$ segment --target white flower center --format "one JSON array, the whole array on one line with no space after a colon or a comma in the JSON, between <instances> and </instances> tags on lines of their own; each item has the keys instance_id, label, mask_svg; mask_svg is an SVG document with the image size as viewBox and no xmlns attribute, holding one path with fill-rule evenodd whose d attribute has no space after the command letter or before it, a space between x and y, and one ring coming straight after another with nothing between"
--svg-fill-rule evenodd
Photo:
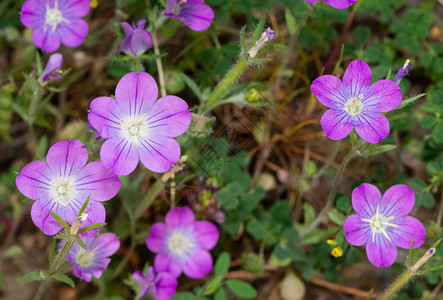
<instances>
[{"instance_id":1,"label":"white flower center","mask_svg":"<svg viewBox=\"0 0 443 300\"><path fill-rule=\"evenodd\" d=\"M66 19L62 16L62 14L60 10L58 10L58 0L55 0L54 7L55 8L50 8L48 4L46 4L45 26L48 25L52 26L52 32L56 31L57 25L61 22L71 23Z\"/></svg>"},{"instance_id":2,"label":"white flower center","mask_svg":"<svg viewBox=\"0 0 443 300\"><path fill-rule=\"evenodd\" d=\"M386 230L389 227L399 227L399 225L389 223L394 219L394 216L386 217L380 214L379 209L379 204L377 207L376 214L370 219L362 219L362 221L367 222L369 223L371 228L372 234L372 241L374 242L375 238L375 234L382 233L390 242L391 240Z\"/></svg>"},{"instance_id":3,"label":"white flower center","mask_svg":"<svg viewBox=\"0 0 443 300\"><path fill-rule=\"evenodd\" d=\"M144 117L145 117L147 113L146 113L142 115L138 121L134 121L131 125L124 124L123 122L120 123L120 127L121 127L127 131L132 139L137 148L141 146L139 142L141 137L141 129L146 125L147 125L144 121Z\"/></svg>"},{"instance_id":4,"label":"white flower center","mask_svg":"<svg viewBox=\"0 0 443 300\"><path fill-rule=\"evenodd\" d=\"M363 94L361 94L357 97L354 97L348 100L346 103L344 108L347 113L351 115L357 115L362 112L363 108L363 106L361 102L362 97L363 99Z\"/></svg>"},{"instance_id":5,"label":"white flower center","mask_svg":"<svg viewBox=\"0 0 443 300\"><path fill-rule=\"evenodd\" d=\"M92 265L95 253L93 252L95 251L88 251L84 249L80 249L76 257L76 260L79 265L83 267L87 267L91 265Z\"/></svg>"},{"instance_id":6,"label":"white flower center","mask_svg":"<svg viewBox=\"0 0 443 300\"><path fill-rule=\"evenodd\" d=\"M56 179L55 179L51 181L51 185L53 190L53 193L54 197L53 202L58 203L63 206L65 207L71 203L73 194L78 195L78 192L72 187L70 185L69 181L60 181Z\"/></svg>"},{"instance_id":7,"label":"white flower center","mask_svg":"<svg viewBox=\"0 0 443 300\"><path fill-rule=\"evenodd\" d=\"M183 258L188 252L189 254L189 250L195 247L195 245L191 240L190 238L184 235L182 231L174 230L176 231L173 231L169 239L167 244L169 251L170 251L175 254L181 258Z\"/></svg>"}]
</instances>

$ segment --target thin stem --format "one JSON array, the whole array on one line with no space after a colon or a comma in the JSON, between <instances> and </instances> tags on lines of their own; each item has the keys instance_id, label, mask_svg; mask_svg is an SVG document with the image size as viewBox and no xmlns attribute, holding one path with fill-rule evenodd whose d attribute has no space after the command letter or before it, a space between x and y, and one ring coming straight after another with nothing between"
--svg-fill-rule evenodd
<instances>
[{"instance_id":1,"label":"thin stem","mask_svg":"<svg viewBox=\"0 0 443 300\"><path fill-rule=\"evenodd\" d=\"M120 262L112 275L112 279L116 278L123 270L126 266L134 251L136 246L136 242L135 221L135 217L128 213L130 223L131 241L129 249L126 253L124 257Z\"/></svg>"},{"instance_id":2,"label":"thin stem","mask_svg":"<svg viewBox=\"0 0 443 300\"><path fill-rule=\"evenodd\" d=\"M154 48L155 55L157 56L156 61L160 85L161 96L163 97L166 96L166 92L164 74L161 58L159 56L160 54L158 41L157 36L157 31L155 31L152 36L152 40Z\"/></svg>"},{"instance_id":3,"label":"thin stem","mask_svg":"<svg viewBox=\"0 0 443 300\"><path fill-rule=\"evenodd\" d=\"M34 298L34 300L38 300L42 297L45 290L49 287L51 279L51 276L58 271L65 261L66 256L68 255L73 246L75 242L75 238L71 238L66 240L62 248L58 254L57 255L50 267L46 277L41 284Z\"/></svg>"},{"instance_id":4,"label":"thin stem","mask_svg":"<svg viewBox=\"0 0 443 300\"><path fill-rule=\"evenodd\" d=\"M441 223L443 216L443 187L442 185L441 198L440 203L439 212L437 220L437 225L440 226L441 224Z\"/></svg>"},{"instance_id":5,"label":"thin stem","mask_svg":"<svg viewBox=\"0 0 443 300\"><path fill-rule=\"evenodd\" d=\"M153 202L164 188L164 184L161 180L157 180L150 188L142 200L137 206L134 212L134 216L135 220L136 220L141 217L146 210Z\"/></svg>"},{"instance_id":6,"label":"thin stem","mask_svg":"<svg viewBox=\"0 0 443 300\"><path fill-rule=\"evenodd\" d=\"M379 300L386 300L390 299L397 293L399 289L405 285L413 276L413 275L410 271L406 271L399 276L388 288L380 297Z\"/></svg>"},{"instance_id":7,"label":"thin stem","mask_svg":"<svg viewBox=\"0 0 443 300\"><path fill-rule=\"evenodd\" d=\"M301 238L305 236L319 225L322 221L324 217L332 206L334 198L342 175L347 165L351 160L353 158L357 155L355 149L352 149L347 155L344 159L337 173L334 181L333 186L328 196L327 201L325 206L319 214L309 226L303 230L300 234Z\"/></svg>"}]
</instances>

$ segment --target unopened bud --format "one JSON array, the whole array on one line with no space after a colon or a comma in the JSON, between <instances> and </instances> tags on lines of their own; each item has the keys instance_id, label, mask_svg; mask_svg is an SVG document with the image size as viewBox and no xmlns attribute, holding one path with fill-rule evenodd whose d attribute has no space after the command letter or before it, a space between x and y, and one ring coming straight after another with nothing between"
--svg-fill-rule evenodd
<instances>
[{"instance_id":1,"label":"unopened bud","mask_svg":"<svg viewBox=\"0 0 443 300\"><path fill-rule=\"evenodd\" d=\"M409 59L407 59L404 65L397 73L395 77L394 82L397 84L399 84L403 78L407 75L412 68L413 67Z\"/></svg>"},{"instance_id":2,"label":"unopened bud","mask_svg":"<svg viewBox=\"0 0 443 300\"><path fill-rule=\"evenodd\" d=\"M255 44L249 51L248 53L250 58L255 58L255 57L260 49L261 50L267 43L275 38L275 32L268 27L262 34L260 38Z\"/></svg>"}]
</instances>

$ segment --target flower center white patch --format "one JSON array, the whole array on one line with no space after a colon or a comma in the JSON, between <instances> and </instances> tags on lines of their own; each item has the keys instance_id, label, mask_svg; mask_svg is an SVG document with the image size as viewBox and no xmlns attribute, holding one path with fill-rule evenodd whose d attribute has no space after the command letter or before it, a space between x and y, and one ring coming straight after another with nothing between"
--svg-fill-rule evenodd
<instances>
[{"instance_id":1,"label":"flower center white patch","mask_svg":"<svg viewBox=\"0 0 443 300\"><path fill-rule=\"evenodd\" d=\"M142 138L141 131L145 125L147 125L144 121L144 119L147 113L144 113L138 120L130 122L126 122L130 124L131 125L128 125L122 122L120 123L120 127L122 127L129 135L136 147L140 147L140 141Z\"/></svg>"},{"instance_id":2,"label":"flower center white patch","mask_svg":"<svg viewBox=\"0 0 443 300\"><path fill-rule=\"evenodd\" d=\"M50 182L51 186L51 190L53 198L53 202L57 203L65 207L71 203L73 194L74 195L78 195L78 192L71 186L70 185L69 181L55 179Z\"/></svg>"},{"instance_id":3,"label":"flower center white patch","mask_svg":"<svg viewBox=\"0 0 443 300\"><path fill-rule=\"evenodd\" d=\"M61 22L71 23L66 19L62 16L62 14L60 10L58 10L58 0L55 0L54 8L50 8L48 4L46 6L45 24L45 28L47 24L51 26L52 26L52 32L56 31L57 25Z\"/></svg>"},{"instance_id":4,"label":"flower center white patch","mask_svg":"<svg viewBox=\"0 0 443 300\"><path fill-rule=\"evenodd\" d=\"M363 108L361 101L363 97L363 94L361 94L357 97L354 97L348 100L346 103L344 108L347 113L351 115L357 115L362 112Z\"/></svg>"},{"instance_id":5,"label":"flower center white patch","mask_svg":"<svg viewBox=\"0 0 443 300\"><path fill-rule=\"evenodd\" d=\"M380 214L379 209L379 204L377 207L376 214L370 219L362 219L362 221L367 222L369 223L371 228L372 234L372 241L374 242L375 238L375 234L382 233L390 242L391 240L386 230L389 227L399 227L399 225L389 223L394 219L394 216L386 217Z\"/></svg>"},{"instance_id":6,"label":"flower center white patch","mask_svg":"<svg viewBox=\"0 0 443 300\"><path fill-rule=\"evenodd\" d=\"M79 249L77 256L76 255L76 260L79 265L83 267L87 267L91 265L92 265L94 259L95 253L94 251L88 251L85 249L81 249L80 251Z\"/></svg>"},{"instance_id":7,"label":"flower center white patch","mask_svg":"<svg viewBox=\"0 0 443 300\"><path fill-rule=\"evenodd\" d=\"M191 238L186 236L182 231L176 230L174 231L173 231L167 243L168 249L170 251L175 254L181 258L183 258L191 249L195 247L195 245L192 241Z\"/></svg>"}]
</instances>

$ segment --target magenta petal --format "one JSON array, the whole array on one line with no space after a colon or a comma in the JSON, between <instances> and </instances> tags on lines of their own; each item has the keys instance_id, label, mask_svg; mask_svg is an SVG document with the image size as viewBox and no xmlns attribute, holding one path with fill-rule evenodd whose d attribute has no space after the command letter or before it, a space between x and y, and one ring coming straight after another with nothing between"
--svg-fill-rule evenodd
<instances>
[{"instance_id":1,"label":"magenta petal","mask_svg":"<svg viewBox=\"0 0 443 300\"><path fill-rule=\"evenodd\" d=\"M217 228L213 223L205 221L198 221L194 222L194 229L195 237L197 238L197 242L199 246L203 249L208 250L212 249L217 244L219 237L219 232Z\"/></svg>"},{"instance_id":2,"label":"magenta petal","mask_svg":"<svg viewBox=\"0 0 443 300\"><path fill-rule=\"evenodd\" d=\"M69 175L78 170L84 167L88 159L88 152L86 148L82 142L76 139L69 141L61 141L53 145L49 150L46 157L47 163L49 167L53 173L58 175L63 176Z\"/></svg>"},{"instance_id":3,"label":"magenta petal","mask_svg":"<svg viewBox=\"0 0 443 300\"><path fill-rule=\"evenodd\" d=\"M134 171L138 164L139 160L138 153L136 148L134 144L128 140L117 140L116 138L112 138L105 141L101 148L100 153L100 157L102 162L105 167L111 170L118 176L124 176L129 174Z\"/></svg>"},{"instance_id":4,"label":"magenta petal","mask_svg":"<svg viewBox=\"0 0 443 300\"><path fill-rule=\"evenodd\" d=\"M133 31L133 33L132 38L130 43L130 47L131 51L135 57L139 57L141 55L147 50L152 47L152 39L151 35L145 30L137 29Z\"/></svg>"},{"instance_id":5,"label":"magenta petal","mask_svg":"<svg viewBox=\"0 0 443 300\"><path fill-rule=\"evenodd\" d=\"M386 112L390 111L394 109L401 103L402 99L401 91L398 85L393 82L389 80L379 80L372 85L368 90L363 99L364 107L374 107L376 112Z\"/></svg>"},{"instance_id":6,"label":"magenta petal","mask_svg":"<svg viewBox=\"0 0 443 300\"><path fill-rule=\"evenodd\" d=\"M57 29L58 33L63 44L69 47L75 47L79 46L87 35L89 30L86 22L82 19L72 19L69 24L64 22L60 23Z\"/></svg>"},{"instance_id":7,"label":"magenta petal","mask_svg":"<svg viewBox=\"0 0 443 300\"><path fill-rule=\"evenodd\" d=\"M194 214L190 208L188 207L184 207L180 208L175 208L171 210L166 214L165 221L168 227L174 228L187 226L191 226L194 222L195 219Z\"/></svg>"},{"instance_id":8,"label":"magenta petal","mask_svg":"<svg viewBox=\"0 0 443 300\"><path fill-rule=\"evenodd\" d=\"M156 300L168 300L174 296L176 292L176 288L178 284L176 278L171 275L167 273L161 273L160 275L159 273L160 279L156 284L156 292L155 296Z\"/></svg>"},{"instance_id":9,"label":"magenta petal","mask_svg":"<svg viewBox=\"0 0 443 300\"><path fill-rule=\"evenodd\" d=\"M114 197L119 191L121 187L121 182L116 175L109 170L104 167L100 161L95 161L88 164L85 168L87 171L88 175L84 177L79 179L75 182L75 186L80 190L87 190L92 191L90 195L92 200L99 201L105 201L110 199Z\"/></svg>"},{"instance_id":10,"label":"magenta petal","mask_svg":"<svg viewBox=\"0 0 443 300\"><path fill-rule=\"evenodd\" d=\"M185 274L187 276L195 279L202 278L207 275L211 271L213 263L212 258L208 251L202 250L195 252L193 256L186 261L183 267L183 271Z\"/></svg>"},{"instance_id":11,"label":"magenta petal","mask_svg":"<svg viewBox=\"0 0 443 300\"><path fill-rule=\"evenodd\" d=\"M409 216L405 216L401 224L399 224L400 228L394 228L392 229L397 236L396 244L400 247L405 249L409 249L411 245L412 241L414 241L413 248L420 247L424 243L426 235L426 231L424 225L420 221L413 217Z\"/></svg>"},{"instance_id":12,"label":"magenta petal","mask_svg":"<svg viewBox=\"0 0 443 300\"><path fill-rule=\"evenodd\" d=\"M395 245L388 241L385 237L380 234L376 234L374 243L371 238L366 246L366 250L369 261L373 264L378 267L383 267L381 266L387 267L391 266L394 262L397 256L397 249Z\"/></svg>"},{"instance_id":13,"label":"magenta petal","mask_svg":"<svg viewBox=\"0 0 443 300\"><path fill-rule=\"evenodd\" d=\"M355 246L361 246L366 243L371 235L371 228L369 223L362 221L359 215L353 214L347 218L343 226L343 229L346 234L345 237L347 241L351 244Z\"/></svg>"},{"instance_id":14,"label":"magenta petal","mask_svg":"<svg viewBox=\"0 0 443 300\"><path fill-rule=\"evenodd\" d=\"M117 109L117 102L113 98L107 97L101 97L94 99L91 103L90 108L90 112L88 115L88 119L91 124L95 130L99 133L102 138L108 138L115 135L119 135L119 132L123 129L120 125L121 121L115 113Z\"/></svg>"},{"instance_id":15,"label":"magenta petal","mask_svg":"<svg viewBox=\"0 0 443 300\"><path fill-rule=\"evenodd\" d=\"M100 256L104 256L108 257L113 255L119 249L120 245L120 243L117 237L114 233L104 233L97 236L94 241L94 248L96 248L100 249Z\"/></svg>"},{"instance_id":16,"label":"magenta petal","mask_svg":"<svg viewBox=\"0 0 443 300\"><path fill-rule=\"evenodd\" d=\"M157 98L158 94L158 88L154 78L150 75L144 72L140 73L136 73L132 72L132 73L127 74L121 79L117 85L115 95L117 101L128 102L130 106L131 110L126 113L131 114L137 114L140 112L147 112Z\"/></svg>"},{"instance_id":17,"label":"magenta petal","mask_svg":"<svg viewBox=\"0 0 443 300\"><path fill-rule=\"evenodd\" d=\"M44 207L40 201L35 201L32 206L31 211L31 217L34 223L37 227L41 228L44 234L49 235L54 235L58 233L62 229L62 225L48 213L53 208L54 204L50 205L48 207Z\"/></svg>"},{"instance_id":18,"label":"magenta petal","mask_svg":"<svg viewBox=\"0 0 443 300\"><path fill-rule=\"evenodd\" d=\"M174 260L171 257L164 253L160 253L156 255L154 263L156 271L159 273L164 272L168 273L177 278L181 273L182 271L182 267Z\"/></svg>"},{"instance_id":19,"label":"magenta petal","mask_svg":"<svg viewBox=\"0 0 443 300\"><path fill-rule=\"evenodd\" d=\"M415 201L415 195L413 190L409 187L402 184L391 186L384 194L382 202L380 206L380 212L387 217L392 216L403 215L407 215L412 209L414 205Z\"/></svg>"},{"instance_id":20,"label":"magenta petal","mask_svg":"<svg viewBox=\"0 0 443 300\"><path fill-rule=\"evenodd\" d=\"M81 268L78 265L74 264L73 267L73 272L76 277L81 278L86 281L89 282L90 282L92 278L92 274L90 273L86 273L82 272Z\"/></svg>"},{"instance_id":21,"label":"magenta petal","mask_svg":"<svg viewBox=\"0 0 443 300\"><path fill-rule=\"evenodd\" d=\"M360 95L362 88L370 86L371 79L372 75L371 71L368 65L363 61L357 60L351 62L348 66L346 71L343 77L343 83L350 89L351 93L354 97Z\"/></svg>"},{"instance_id":22,"label":"magenta petal","mask_svg":"<svg viewBox=\"0 0 443 300\"><path fill-rule=\"evenodd\" d=\"M379 190L376 186L367 183L363 183L358 187L353 190L352 195L352 205L357 213L363 218L371 218L376 214L377 206L381 204L382 196Z\"/></svg>"},{"instance_id":23,"label":"magenta petal","mask_svg":"<svg viewBox=\"0 0 443 300\"><path fill-rule=\"evenodd\" d=\"M349 0L325 0L326 3L335 8L340 9L345 9L349 7L350 5L350 4Z\"/></svg>"},{"instance_id":24,"label":"magenta petal","mask_svg":"<svg viewBox=\"0 0 443 300\"><path fill-rule=\"evenodd\" d=\"M147 281L147 280L142 272L138 271L135 271L132 276L133 280L140 286L140 292L138 295L139 298L141 298L147 295L148 291L149 290L151 286L150 285L151 282Z\"/></svg>"},{"instance_id":25,"label":"magenta petal","mask_svg":"<svg viewBox=\"0 0 443 300\"><path fill-rule=\"evenodd\" d=\"M363 139L369 143L377 143L381 140L387 137L390 131L389 122L385 116L379 113L375 113L369 114L362 113L358 115L359 123L355 127L357 134Z\"/></svg>"},{"instance_id":26,"label":"magenta petal","mask_svg":"<svg viewBox=\"0 0 443 300\"><path fill-rule=\"evenodd\" d=\"M180 146L178 142L172 138L159 136L153 136L144 141L140 141L141 147L138 148L140 159L143 165L148 169L154 172L161 173L171 170L172 164L177 163L180 157Z\"/></svg>"},{"instance_id":27,"label":"magenta petal","mask_svg":"<svg viewBox=\"0 0 443 300\"><path fill-rule=\"evenodd\" d=\"M321 119L321 125L329 139L334 140L339 140L344 138L351 133L353 127L349 120L349 115L345 111L341 111L333 109L328 109L323 115Z\"/></svg>"},{"instance_id":28,"label":"magenta petal","mask_svg":"<svg viewBox=\"0 0 443 300\"><path fill-rule=\"evenodd\" d=\"M61 67L63 62L63 58L62 54L58 53L53 53L50 57L41 77L40 76L39 80L43 80L45 81L50 80L52 79L57 80L61 79L59 74L54 74L52 73Z\"/></svg>"},{"instance_id":29,"label":"magenta petal","mask_svg":"<svg viewBox=\"0 0 443 300\"><path fill-rule=\"evenodd\" d=\"M80 228L99 223L104 223L106 218L106 212L103 204L99 202L95 201L90 201L84 213L88 215L88 216L86 220L81 224ZM85 232L81 234L88 237L94 237L97 232L103 228L101 227L91 230L85 231Z\"/></svg>"},{"instance_id":30,"label":"magenta petal","mask_svg":"<svg viewBox=\"0 0 443 300\"><path fill-rule=\"evenodd\" d=\"M167 233L167 229L165 224L163 223L156 223L151 226L150 230L150 234L146 239L146 245L149 250L155 253L159 253L164 247L164 244Z\"/></svg>"},{"instance_id":31,"label":"magenta petal","mask_svg":"<svg viewBox=\"0 0 443 300\"><path fill-rule=\"evenodd\" d=\"M41 16L44 16L45 12L43 7L35 0L27 0L23 5L21 9L20 19L24 26L28 27L29 28L33 28L37 27L38 23L37 18Z\"/></svg>"},{"instance_id":32,"label":"magenta petal","mask_svg":"<svg viewBox=\"0 0 443 300\"><path fill-rule=\"evenodd\" d=\"M202 4L195 4L193 5L187 5L181 10L179 14L182 18L179 19L186 25L195 31L202 31L208 29L214 17L214 13L210 7L206 5Z\"/></svg>"},{"instance_id":33,"label":"magenta petal","mask_svg":"<svg viewBox=\"0 0 443 300\"><path fill-rule=\"evenodd\" d=\"M42 161L34 161L27 165L21 170L16 179L16 184L19 191L25 196L33 200L37 200L42 196L46 196L50 193L48 190L50 186L51 179L47 177L47 164Z\"/></svg>"},{"instance_id":34,"label":"magenta petal","mask_svg":"<svg viewBox=\"0 0 443 300\"><path fill-rule=\"evenodd\" d=\"M312 93L316 96L320 103L330 108L343 109L347 100L345 96L341 92L342 87L342 83L340 79L334 76L330 75L324 75L314 80L311 86Z\"/></svg>"},{"instance_id":35,"label":"magenta petal","mask_svg":"<svg viewBox=\"0 0 443 300\"><path fill-rule=\"evenodd\" d=\"M75 1L60 1L59 3L59 7L62 12L63 10L63 15L70 19L74 18L81 18L87 15L90 9L91 3L90 5L90 0L77 0Z\"/></svg>"},{"instance_id":36,"label":"magenta petal","mask_svg":"<svg viewBox=\"0 0 443 300\"><path fill-rule=\"evenodd\" d=\"M51 30L42 31L42 30L37 28L33 30L32 35L32 39L34 43L37 47L42 49L47 52L53 52L57 50L60 46L60 39L55 33L51 33Z\"/></svg>"},{"instance_id":37,"label":"magenta petal","mask_svg":"<svg viewBox=\"0 0 443 300\"><path fill-rule=\"evenodd\" d=\"M120 25L121 25L123 29L125 34L127 35L135 28L132 25L126 22L121 22Z\"/></svg>"},{"instance_id":38,"label":"magenta petal","mask_svg":"<svg viewBox=\"0 0 443 300\"><path fill-rule=\"evenodd\" d=\"M147 20L146 19L142 19L138 21L136 25L136 28L143 29L145 26L147 22Z\"/></svg>"},{"instance_id":39,"label":"magenta petal","mask_svg":"<svg viewBox=\"0 0 443 300\"><path fill-rule=\"evenodd\" d=\"M125 38L117 47L118 50L128 55L131 55L131 51L130 44L131 46L132 33L131 33L125 37Z\"/></svg>"}]
</instances>

